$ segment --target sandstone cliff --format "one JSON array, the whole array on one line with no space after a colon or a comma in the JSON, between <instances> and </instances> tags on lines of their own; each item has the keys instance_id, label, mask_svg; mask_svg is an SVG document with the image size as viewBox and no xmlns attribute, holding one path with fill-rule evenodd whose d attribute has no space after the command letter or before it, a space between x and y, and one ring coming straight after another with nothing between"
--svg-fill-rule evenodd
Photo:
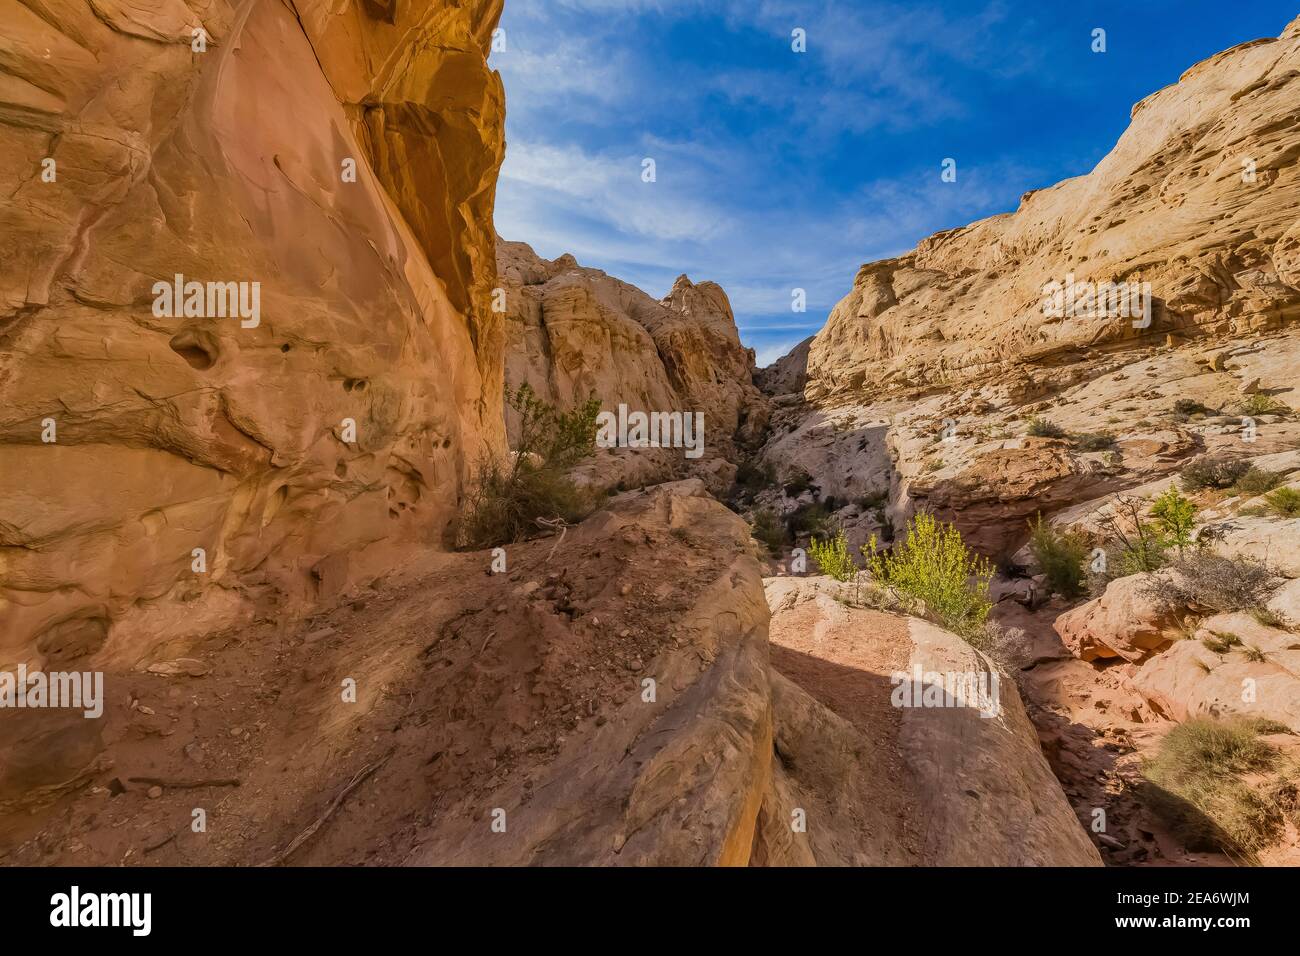
<instances>
[{"instance_id":1,"label":"sandstone cliff","mask_svg":"<svg viewBox=\"0 0 1300 956\"><path fill-rule=\"evenodd\" d=\"M1295 212L1300 196L1300 130L1294 108L1300 83L1300 21L1277 39L1242 44L1192 67L1176 83L1135 105L1130 126L1113 150L1088 174L1024 196L1017 211L930 236L904 257L864 265L809 350L807 395L822 399L845 389L960 381L1018 363L1047 361L1086 349L1182 336L1274 330L1300 316L1300 227ZM1150 327L1136 329L1130 319L1106 316L1053 318L1043 315L1044 287L1073 275L1077 281L1149 283L1155 300Z\"/></svg>"},{"instance_id":2,"label":"sandstone cliff","mask_svg":"<svg viewBox=\"0 0 1300 956\"><path fill-rule=\"evenodd\" d=\"M354 574L396 561L405 543L439 547L472 464L501 447L502 323L490 308L494 277L493 197L503 150L503 90L484 60L502 0L422 4L292 2L135 4L24 0L8 5L0 75L0 418L0 665L59 657L135 658L153 644L251 617L253 606L286 610L334 593ZM155 283L179 276L200 283L238 283L259 308L235 318L157 315Z\"/></svg>"},{"instance_id":3,"label":"sandstone cliff","mask_svg":"<svg viewBox=\"0 0 1300 956\"><path fill-rule=\"evenodd\" d=\"M759 440L767 421L767 402L754 383L754 353L741 344L729 300L720 286L710 282L694 283L682 275L662 302L599 269L583 268L570 255L551 261L541 259L523 242L498 243L498 269L506 294L506 382L512 387L527 382L544 399L566 410L594 395L612 412L623 402L630 410L703 412L704 416L706 468L737 459L738 446ZM669 478L683 467L682 453L645 449L597 462L597 483L636 485ZM725 492L732 469L724 469L724 480L709 482L717 493ZM507 410L508 430L514 435L514 413Z\"/></svg>"}]
</instances>

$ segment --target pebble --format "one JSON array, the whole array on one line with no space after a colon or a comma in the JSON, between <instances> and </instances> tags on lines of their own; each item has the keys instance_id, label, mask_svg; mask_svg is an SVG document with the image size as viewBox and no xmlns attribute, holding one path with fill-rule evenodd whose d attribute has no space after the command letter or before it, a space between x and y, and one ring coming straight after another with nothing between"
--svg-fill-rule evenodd
<instances>
[{"instance_id":1,"label":"pebble","mask_svg":"<svg viewBox=\"0 0 1300 956\"><path fill-rule=\"evenodd\" d=\"M163 793L163 787L156 785L149 788L147 795L149 799L157 799L161 797Z\"/></svg>"}]
</instances>

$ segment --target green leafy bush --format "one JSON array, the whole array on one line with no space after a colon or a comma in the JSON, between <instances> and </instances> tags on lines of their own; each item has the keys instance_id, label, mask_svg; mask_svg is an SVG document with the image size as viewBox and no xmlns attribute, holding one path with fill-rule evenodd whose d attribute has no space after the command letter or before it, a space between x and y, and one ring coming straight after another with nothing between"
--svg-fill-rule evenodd
<instances>
[{"instance_id":1,"label":"green leafy bush","mask_svg":"<svg viewBox=\"0 0 1300 956\"><path fill-rule=\"evenodd\" d=\"M1265 496L1264 505L1268 512L1276 516L1286 518L1300 517L1300 490L1284 487L1275 490Z\"/></svg>"},{"instance_id":2,"label":"green leafy bush","mask_svg":"<svg viewBox=\"0 0 1300 956\"><path fill-rule=\"evenodd\" d=\"M771 465L767 463L758 463L746 460L738 466L734 482L739 489L753 493L760 491L775 484L775 473Z\"/></svg>"},{"instance_id":3,"label":"green leafy bush","mask_svg":"<svg viewBox=\"0 0 1300 956\"><path fill-rule=\"evenodd\" d=\"M786 519L789 537L796 539L804 535L816 536L824 538L831 537L837 529L835 520L823 502L814 502L798 506Z\"/></svg>"},{"instance_id":4,"label":"green leafy bush","mask_svg":"<svg viewBox=\"0 0 1300 956\"><path fill-rule=\"evenodd\" d=\"M813 480L807 471L802 469L792 469L785 477L782 484L784 493L790 497L797 497L805 491L809 490L813 484Z\"/></svg>"},{"instance_id":5,"label":"green leafy bush","mask_svg":"<svg viewBox=\"0 0 1300 956\"><path fill-rule=\"evenodd\" d=\"M903 539L895 544L891 552L880 552L874 535L863 553L872 576L879 582L923 602L927 610L948 628L969 639L973 635L982 634L991 606L988 596L988 586L993 574L992 565L985 559L968 550L955 527L939 522L929 513L919 513L910 521Z\"/></svg>"},{"instance_id":6,"label":"green leafy bush","mask_svg":"<svg viewBox=\"0 0 1300 956\"><path fill-rule=\"evenodd\" d=\"M482 548L518 541L539 532L538 519L576 521L590 513L596 503L593 495L577 487L567 474L571 467L594 451L596 422L601 406L595 396L566 414L538 398L527 383L507 395L507 402L519 413L519 437L509 462L489 461L481 465L476 486L468 495L464 516L456 531L461 547Z\"/></svg>"},{"instance_id":7,"label":"green leafy bush","mask_svg":"<svg viewBox=\"0 0 1300 956\"><path fill-rule=\"evenodd\" d=\"M1150 513L1155 519L1161 535L1167 544L1177 547L1181 554L1191 543L1196 516L1198 510L1195 504L1180 493L1176 487L1172 486L1154 500Z\"/></svg>"},{"instance_id":8,"label":"green leafy bush","mask_svg":"<svg viewBox=\"0 0 1300 956\"><path fill-rule=\"evenodd\" d=\"M753 536L764 545L772 556L779 555L787 542L785 525L777 514L770 508L763 508L754 513L751 529Z\"/></svg>"},{"instance_id":9,"label":"green leafy bush","mask_svg":"<svg viewBox=\"0 0 1300 956\"><path fill-rule=\"evenodd\" d=\"M1128 495L1117 495L1109 512L1098 520L1106 541L1107 563L1104 577L1108 580L1137 573L1157 571L1168 563L1168 544L1156 523L1147 520L1144 514L1145 506L1143 499Z\"/></svg>"},{"instance_id":10,"label":"green leafy bush","mask_svg":"<svg viewBox=\"0 0 1300 956\"><path fill-rule=\"evenodd\" d=\"M1042 417L1036 416L1029 421L1026 434L1032 437L1063 438L1067 435L1065 429Z\"/></svg>"},{"instance_id":11,"label":"green leafy bush","mask_svg":"<svg viewBox=\"0 0 1300 956\"><path fill-rule=\"evenodd\" d=\"M845 582L853 579L858 570L849 552L845 533L841 529L833 538L826 540L812 538L808 552L823 573L838 581Z\"/></svg>"},{"instance_id":12,"label":"green leafy bush","mask_svg":"<svg viewBox=\"0 0 1300 956\"><path fill-rule=\"evenodd\" d=\"M1074 599L1085 591L1085 563L1089 550L1085 541L1078 535L1068 532L1060 532L1044 522L1040 513L1035 523L1030 523L1030 547L1038 565L1046 576L1048 584L1054 592L1067 599Z\"/></svg>"},{"instance_id":13,"label":"green leafy bush","mask_svg":"<svg viewBox=\"0 0 1300 956\"><path fill-rule=\"evenodd\" d=\"M1252 466L1235 484L1232 488L1233 493L1242 496L1252 497L1264 494L1276 488L1285 481L1285 473L1264 470Z\"/></svg>"}]
</instances>

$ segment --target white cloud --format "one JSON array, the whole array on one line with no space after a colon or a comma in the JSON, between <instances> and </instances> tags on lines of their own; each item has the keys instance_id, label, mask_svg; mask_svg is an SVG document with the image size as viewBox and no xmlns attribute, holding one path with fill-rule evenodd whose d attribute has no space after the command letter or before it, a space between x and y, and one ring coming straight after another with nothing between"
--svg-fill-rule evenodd
<instances>
[{"instance_id":1,"label":"white cloud","mask_svg":"<svg viewBox=\"0 0 1300 956\"><path fill-rule=\"evenodd\" d=\"M767 345L755 350L755 364L760 368L764 368L773 364L778 360L791 352L806 336L799 338Z\"/></svg>"},{"instance_id":2,"label":"white cloud","mask_svg":"<svg viewBox=\"0 0 1300 956\"><path fill-rule=\"evenodd\" d=\"M516 143L509 145L501 176L504 199L498 202L508 202L516 192L529 189L549 191L570 201L569 212L579 211L621 233L666 241L710 241L727 232L731 225L728 215L699 195L690 179L691 170L679 181L670 155L655 156L657 180L648 183L642 180L642 156L593 155L572 144L563 145Z\"/></svg>"}]
</instances>

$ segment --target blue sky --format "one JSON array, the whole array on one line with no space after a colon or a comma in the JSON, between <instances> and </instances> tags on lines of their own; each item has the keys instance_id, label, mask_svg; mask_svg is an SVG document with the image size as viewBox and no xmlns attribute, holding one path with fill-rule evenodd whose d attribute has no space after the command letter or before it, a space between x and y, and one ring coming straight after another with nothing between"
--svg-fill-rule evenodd
<instances>
[{"instance_id":1,"label":"blue sky","mask_svg":"<svg viewBox=\"0 0 1300 956\"><path fill-rule=\"evenodd\" d=\"M498 191L496 225L503 238L527 242L548 259L566 252L661 297L679 273L719 282L731 296L742 338L766 365L820 327L863 263L900 254L933 232L1014 209L1023 193L1090 170L1125 130L1133 102L1174 81L1193 63L1243 41L1277 35L1300 12L1293 0L1110 0L1106 2L904 0L506 0L504 48L492 54L491 65L502 72L507 96L507 155ZM807 312L791 311L794 288L806 289ZM941 163L956 159L957 182L942 182ZM806 30L807 53L791 50L794 29ZM1106 53L1091 52L1095 28L1106 30ZM656 182L642 182L645 158L654 159Z\"/></svg>"}]
</instances>

